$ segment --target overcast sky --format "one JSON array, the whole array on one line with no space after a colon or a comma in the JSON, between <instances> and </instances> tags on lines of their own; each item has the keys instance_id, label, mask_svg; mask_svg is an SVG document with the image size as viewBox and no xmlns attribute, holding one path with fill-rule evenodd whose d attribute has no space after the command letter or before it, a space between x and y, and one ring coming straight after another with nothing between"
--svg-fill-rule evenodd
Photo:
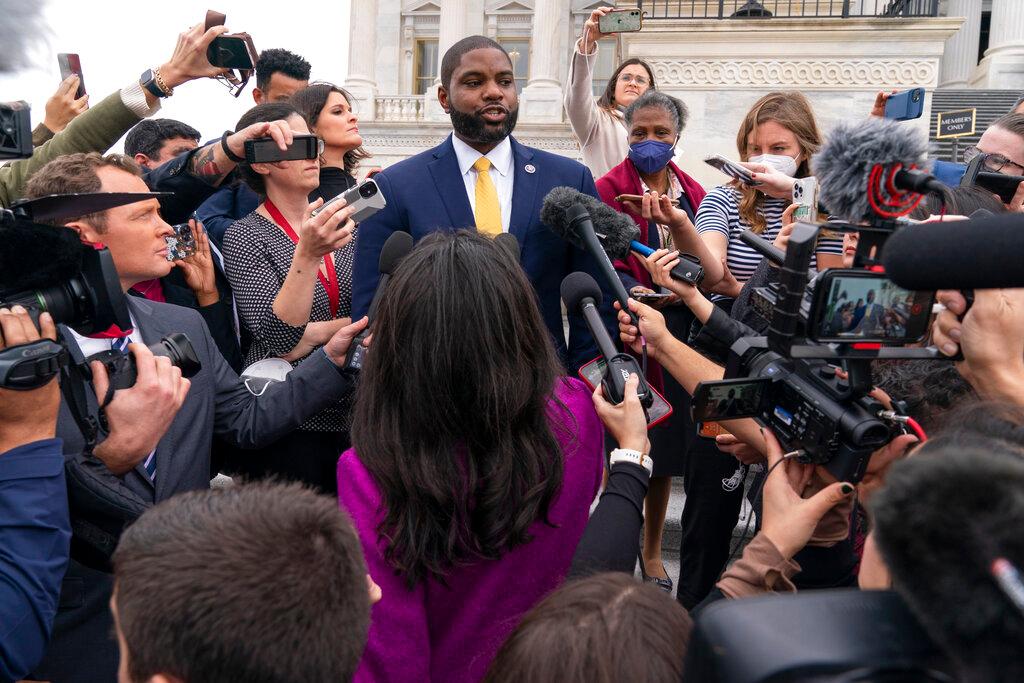
<instances>
[{"instance_id":1,"label":"overcast sky","mask_svg":"<svg viewBox=\"0 0 1024 683\"><path fill-rule=\"evenodd\" d=\"M342 83L347 73L349 34L350 0L317 0L313 2L288 2L260 0L170 0L164 2L116 0L47 0L43 15L51 33L40 38L33 60L35 68L0 76L0 101L25 100L31 103L33 126L42 121L45 103L60 82L56 53L67 52L80 54L85 83L92 104L140 76L143 71L169 60L179 33L204 19L207 8L227 14L227 27L233 32L245 31L252 35L256 49L285 48L304 56L312 65L312 78ZM239 117L253 104L251 91L255 84L255 76L236 101L219 82L208 80L187 83L175 92L156 116L179 119L197 128L205 138L218 136L227 129L233 129ZM122 149L120 141L113 151Z\"/></svg>"}]
</instances>

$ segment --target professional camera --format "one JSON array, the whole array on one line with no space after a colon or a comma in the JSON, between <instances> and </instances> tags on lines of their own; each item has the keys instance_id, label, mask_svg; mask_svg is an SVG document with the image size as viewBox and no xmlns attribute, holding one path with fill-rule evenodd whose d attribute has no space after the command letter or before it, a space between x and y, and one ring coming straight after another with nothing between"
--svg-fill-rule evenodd
<instances>
[{"instance_id":1,"label":"professional camera","mask_svg":"<svg viewBox=\"0 0 1024 683\"><path fill-rule=\"evenodd\" d=\"M870 455L896 435L897 423L881 404L868 395L872 388L870 361L877 358L937 358L936 349L881 346L919 340L927 331L932 293L905 292L886 280L884 274L862 269L824 271L813 288L808 291L808 272L819 229L816 225L798 222L793 231L781 266L778 288L764 294L764 301L773 300L767 337L744 336L744 332L734 332L724 380L699 384L694 396L694 419L701 422L752 417L773 430L786 452L797 452L800 462L822 464L838 479L854 482L863 477ZM846 319L844 306L851 298L866 303L856 326ZM717 308L708 326L738 326ZM868 257L860 250L877 240L864 238L857 252L862 263ZM882 231L880 226L844 226L862 231Z\"/></svg>"},{"instance_id":2,"label":"professional camera","mask_svg":"<svg viewBox=\"0 0 1024 683\"><path fill-rule=\"evenodd\" d=\"M0 160L10 160L30 157L33 152L30 114L30 106L24 101L0 103Z\"/></svg>"}]
</instances>

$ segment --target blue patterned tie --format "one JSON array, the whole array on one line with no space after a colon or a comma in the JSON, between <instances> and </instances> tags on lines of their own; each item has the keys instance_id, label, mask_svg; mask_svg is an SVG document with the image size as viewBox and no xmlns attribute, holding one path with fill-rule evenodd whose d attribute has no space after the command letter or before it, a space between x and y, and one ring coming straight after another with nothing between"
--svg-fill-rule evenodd
<instances>
[{"instance_id":1,"label":"blue patterned tie","mask_svg":"<svg viewBox=\"0 0 1024 683\"><path fill-rule=\"evenodd\" d=\"M111 339L111 350L127 353L127 347L131 340L129 336L119 337ZM148 456L144 462L144 467L151 481L155 481L155 472L156 468L155 459L155 448Z\"/></svg>"}]
</instances>

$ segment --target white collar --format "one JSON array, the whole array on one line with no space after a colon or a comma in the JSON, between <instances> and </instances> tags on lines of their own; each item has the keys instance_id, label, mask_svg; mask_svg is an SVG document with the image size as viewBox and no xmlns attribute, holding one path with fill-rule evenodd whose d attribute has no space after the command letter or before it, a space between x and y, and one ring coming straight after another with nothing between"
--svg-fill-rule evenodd
<instances>
[{"instance_id":1,"label":"white collar","mask_svg":"<svg viewBox=\"0 0 1024 683\"><path fill-rule=\"evenodd\" d=\"M491 163L493 169L503 176L507 176L512 172L513 158L510 139L507 135L498 145L485 155L474 149L453 134L452 141L462 175L466 175L480 156L486 156Z\"/></svg>"}]
</instances>

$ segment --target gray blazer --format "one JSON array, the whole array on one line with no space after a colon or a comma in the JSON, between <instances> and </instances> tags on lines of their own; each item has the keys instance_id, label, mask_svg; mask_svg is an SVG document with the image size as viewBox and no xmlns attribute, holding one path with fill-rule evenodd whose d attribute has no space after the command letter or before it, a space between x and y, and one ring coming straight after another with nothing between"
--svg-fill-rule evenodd
<instances>
[{"instance_id":1,"label":"gray blazer","mask_svg":"<svg viewBox=\"0 0 1024 683\"><path fill-rule=\"evenodd\" d=\"M147 346L174 332L184 332L190 339L203 367L191 380L191 387L185 402L157 447L155 485L141 464L122 477L113 476L97 458L83 451L84 441L66 405L62 403L58 423L58 436L63 439L72 522L76 535L48 654L32 677L63 682L116 680L118 658L108 606L112 588L112 576L101 568L104 552L112 549L104 531L125 525L147 508L180 492L209 488L211 439L214 433L241 448L257 448L277 440L352 390L353 378L338 371L321 349L316 351L288 375L287 381L269 386L261 397L253 396L219 353L201 316L194 310L127 296L130 310ZM97 403L91 388L87 390L91 412L96 415Z\"/></svg>"}]
</instances>

